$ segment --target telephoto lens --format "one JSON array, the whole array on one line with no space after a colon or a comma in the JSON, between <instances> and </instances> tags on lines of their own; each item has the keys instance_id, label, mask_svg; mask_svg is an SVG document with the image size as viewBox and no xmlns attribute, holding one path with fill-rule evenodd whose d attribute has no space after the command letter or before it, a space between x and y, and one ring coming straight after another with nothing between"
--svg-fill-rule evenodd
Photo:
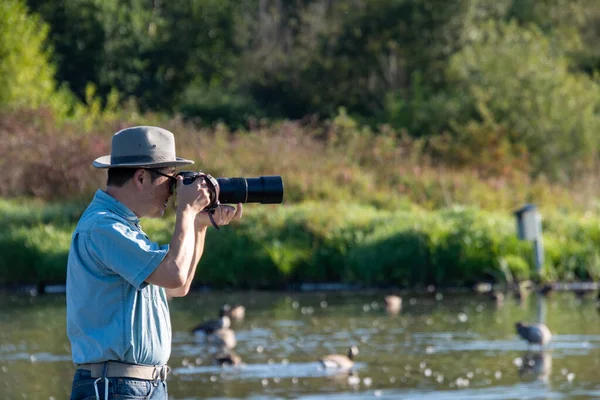
<instances>
[{"instance_id":1,"label":"telephoto lens","mask_svg":"<svg viewBox=\"0 0 600 400\"><path fill-rule=\"evenodd\" d=\"M254 178L245 178L241 177L225 178L216 178L220 188L219 199L220 203L251 203L274 204L282 203L283 199L283 182L281 176L262 176Z\"/></svg>"},{"instance_id":2,"label":"telephoto lens","mask_svg":"<svg viewBox=\"0 0 600 400\"><path fill-rule=\"evenodd\" d=\"M203 177L217 183L219 188L219 203L225 204L246 203L279 204L283 202L283 194L284 190L281 176L262 176L254 178L235 177L229 178L215 178L202 172L186 171L182 171L178 174L184 177L183 184L189 184L199 177Z\"/></svg>"}]
</instances>

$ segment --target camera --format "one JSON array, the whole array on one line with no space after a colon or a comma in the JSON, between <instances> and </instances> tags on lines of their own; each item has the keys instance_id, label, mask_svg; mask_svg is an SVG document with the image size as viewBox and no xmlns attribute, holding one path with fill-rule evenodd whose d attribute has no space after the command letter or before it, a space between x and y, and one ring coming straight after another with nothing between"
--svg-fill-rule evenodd
<instances>
[{"instance_id":1,"label":"camera","mask_svg":"<svg viewBox=\"0 0 600 400\"><path fill-rule=\"evenodd\" d=\"M202 172L188 171L182 171L177 174L183 176L183 184L190 184L199 178L205 179L211 193L211 201L207 209L213 209L222 203L226 204L239 203L252 203L273 204L282 203L283 199L283 182L281 176L262 176L254 178L235 177L229 178L215 178L208 174Z\"/></svg>"}]
</instances>

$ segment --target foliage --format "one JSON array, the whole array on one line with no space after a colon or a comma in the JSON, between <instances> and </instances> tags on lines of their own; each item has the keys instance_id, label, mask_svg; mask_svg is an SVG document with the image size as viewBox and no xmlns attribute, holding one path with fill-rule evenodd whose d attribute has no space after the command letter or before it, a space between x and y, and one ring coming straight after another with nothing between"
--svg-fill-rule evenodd
<instances>
[{"instance_id":1,"label":"foliage","mask_svg":"<svg viewBox=\"0 0 600 400\"><path fill-rule=\"evenodd\" d=\"M131 116L127 121L98 118L90 129L81 122L63 122L48 110L0 112L0 164L5 176L0 192L3 197L35 197L60 200L90 199L96 189L104 184L106 172L91 168L90 164L95 158L109 153L112 134L124 127L139 124L163 126L176 134L178 152L184 157L195 160L198 168L217 176L240 176L281 175L285 186L284 203L293 204L309 200L320 201L350 201L389 210L410 210L414 203L426 209L443 208L458 204L477 206L483 209L512 211L528 201L538 204L545 210L560 210L597 213L600 209L597 197L600 187L599 175L593 172L567 184L557 185L542 177L533 179L519 172L520 164L509 165L510 158L506 158L505 169L500 176L485 172L494 167L481 162L481 168L476 169L467 164L459 168L432 164L424 147L428 143L422 139L413 139L384 125L377 130L356 128L355 121L342 112L328 126L312 125L288 121L277 124L258 125L249 131L239 130L231 131L221 124L212 129L199 129L178 119L166 119L157 115Z\"/></svg>"},{"instance_id":2,"label":"foliage","mask_svg":"<svg viewBox=\"0 0 600 400\"><path fill-rule=\"evenodd\" d=\"M410 83L412 73L421 72L430 88L442 83L445 60L468 40L468 33L478 21L504 14L507 1L465 0L449 2L438 0L414 1L407 0L383 1L346 0L333 2L322 0L306 2L298 7L285 6L280 2L262 2L271 6L247 9L243 19L247 41L243 43L243 80L255 98L268 109L291 118L298 118L310 113L332 115L338 107L343 106L353 113L371 115L382 110L388 93L401 93L410 98L412 94Z\"/></svg>"},{"instance_id":3,"label":"foliage","mask_svg":"<svg viewBox=\"0 0 600 400\"><path fill-rule=\"evenodd\" d=\"M65 276L66 256L69 248L71 232L74 227L74 221L82 214L83 206L74 204L65 205L53 204L49 205L37 201L21 200L12 202L0 201L0 219L1 223L0 244L0 282L4 284L15 284L49 282L64 282Z\"/></svg>"},{"instance_id":4,"label":"foliage","mask_svg":"<svg viewBox=\"0 0 600 400\"><path fill-rule=\"evenodd\" d=\"M208 82L227 75L226 66L233 55L232 32L234 25L232 9L234 5L232 1L197 0L188 2L148 2L140 0L125 1L69 0L50 1L29 0L32 9L41 14L51 27L50 36L56 48L58 65L58 79L69 83L70 87L83 101L87 84L94 83L103 99L115 88L124 100L134 96L138 105L145 109L170 109L188 83L198 77Z\"/></svg>"},{"instance_id":5,"label":"foliage","mask_svg":"<svg viewBox=\"0 0 600 400\"><path fill-rule=\"evenodd\" d=\"M566 58L555 54L549 40L535 27L523 28L514 23L507 25L490 22L476 41L453 56L448 72L448 80L454 84L456 95L464 99L462 109L456 116L453 130L459 138L466 133L468 120L482 120L489 125L498 125L505 130L504 139L509 152L518 156L518 150L512 149L522 146L528 154L533 175L544 173L559 178L565 178L590 165L597 155L598 144L597 137L600 90L598 84L585 76L570 74Z\"/></svg>"},{"instance_id":6,"label":"foliage","mask_svg":"<svg viewBox=\"0 0 600 400\"><path fill-rule=\"evenodd\" d=\"M34 90L11 100L11 106L49 104L78 118L89 129L101 118L117 118L120 109L177 113L202 126L223 122L231 127L251 129L264 124L262 117L292 119L325 126L343 109L355 122L363 140L377 138L389 130L378 128L382 123L394 128L392 134L425 139L420 145L427 153L447 167L468 166L487 176L526 175L562 182L592 169L597 155L598 86L595 76L598 63L595 3L591 0L453 0L374 0L307 0L284 2L278 0L158 2L143 0L26 0L34 15L12 6L11 13L22 13L29 23L6 25L7 48L20 41L8 38L35 36L27 47L12 50L17 58L42 68L30 83L44 88L44 93ZM56 64L58 82L53 82L53 67L49 63ZM77 103L68 91L72 89L82 104ZM31 69L24 68L22 76L31 76ZM50 98L55 86L62 88ZM4 7L22 2L11 0ZM368 123L370 133L361 128Z\"/></svg>"},{"instance_id":7,"label":"foliage","mask_svg":"<svg viewBox=\"0 0 600 400\"><path fill-rule=\"evenodd\" d=\"M123 127L139 124L160 125L177 133L178 154L198 161L198 167L217 176L281 175L285 183L285 207L258 207L256 220L208 238L213 251L201 269L201 279L216 285L281 286L301 280L361 282L379 285L387 279L399 285L452 282L464 284L484 276L500 279L538 278L531 273L528 245L515 240L506 215L525 202L539 203L546 218L547 261L541 279L600 279L599 235L595 217L600 210L598 170L599 56L596 46L598 13L593 0L393 0L303 0L289 3L277 0L158 2L139 0L26 0L5 0L0 6L0 145L0 167L5 175L0 196L28 204L27 198L85 203L105 178L89 165L94 158L108 153L111 134ZM31 207L45 210L40 214L10 204L0 250L18 264L40 266L35 279L60 278L65 244L50 248L53 240L64 242L80 206L47 208L43 202ZM149 222L149 230L162 240L168 240L167 221ZM57 213L68 212L63 221ZM13 278L21 275L3 270Z\"/></svg>"},{"instance_id":8,"label":"foliage","mask_svg":"<svg viewBox=\"0 0 600 400\"><path fill-rule=\"evenodd\" d=\"M20 0L7 0L0 3L0 85L2 89L0 93L0 107L18 108L24 106L32 107L49 106L60 112L65 112L73 104L69 92L64 89L57 89L54 79L55 70L51 61L52 51L45 46L49 27L38 16L29 14L24 2Z\"/></svg>"},{"instance_id":9,"label":"foliage","mask_svg":"<svg viewBox=\"0 0 600 400\"><path fill-rule=\"evenodd\" d=\"M299 205L287 206L246 205L245 218L239 223L223 228L218 232L209 229L204 255L199 265L194 284L216 287L257 288L283 288L302 282L341 282L371 286L406 286L434 284L438 286L469 285L481 280L522 280L534 277L531 243L517 240L513 218L503 212L488 212L474 208L454 207L439 210L387 211L368 206L345 203L307 202ZM42 204L38 202L1 200L0 205L0 284L63 282L71 233L86 204ZM550 215L544 221L544 238L547 243L546 262L541 279L583 280L600 278L599 256L600 236L598 217L585 217ZM166 219L142 220L142 225L150 237L160 243L169 242L175 217L171 214Z\"/></svg>"},{"instance_id":10,"label":"foliage","mask_svg":"<svg viewBox=\"0 0 600 400\"><path fill-rule=\"evenodd\" d=\"M109 152L109 144L107 140L96 135L81 135L76 125L66 124L58 125L51 112L35 113L20 111L13 113L0 112L0 137L3 144L0 148L0 168L3 168L6 174L5 184L0 189L0 196L24 196L48 199L62 198L66 195L72 199L84 198L102 183L100 177L90 174L90 162L101 154Z\"/></svg>"},{"instance_id":11,"label":"foliage","mask_svg":"<svg viewBox=\"0 0 600 400\"><path fill-rule=\"evenodd\" d=\"M202 82L198 83L193 83L188 86L182 96L178 109L185 118L200 124L209 125L217 123L225 123L234 128L242 128L246 126L249 121L258 119L265 115L263 111L250 96L244 95L232 90L228 90L217 86L213 87L208 86Z\"/></svg>"}]
</instances>

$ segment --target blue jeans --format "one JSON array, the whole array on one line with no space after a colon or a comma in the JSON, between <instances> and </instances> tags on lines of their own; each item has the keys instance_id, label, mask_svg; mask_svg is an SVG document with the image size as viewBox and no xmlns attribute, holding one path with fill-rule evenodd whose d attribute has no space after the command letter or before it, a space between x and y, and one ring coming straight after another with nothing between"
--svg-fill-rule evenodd
<instances>
[{"instance_id":1,"label":"blue jeans","mask_svg":"<svg viewBox=\"0 0 600 400\"><path fill-rule=\"evenodd\" d=\"M167 400L168 398L166 382L160 381L155 383L152 381L128 378L108 378L109 384L108 399L151 400ZM91 378L90 371L78 369L75 374L73 382L70 400L96 400L96 392L94 386L95 378ZM102 378L97 384L98 392L100 400L104 400L105 389L104 388L104 381Z\"/></svg>"}]
</instances>

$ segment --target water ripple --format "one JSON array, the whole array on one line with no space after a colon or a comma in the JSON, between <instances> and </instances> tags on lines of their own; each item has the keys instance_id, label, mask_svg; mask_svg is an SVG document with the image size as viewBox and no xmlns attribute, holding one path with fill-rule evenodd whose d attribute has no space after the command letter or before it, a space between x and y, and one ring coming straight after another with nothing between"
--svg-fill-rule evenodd
<instances>
[{"instance_id":1,"label":"water ripple","mask_svg":"<svg viewBox=\"0 0 600 400\"><path fill-rule=\"evenodd\" d=\"M538 384L531 385L521 384L511 386L500 386L478 389L468 389L448 391L408 390L374 390L352 393L328 393L327 396L317 395L302 396L297 398L299 400L314 400L331 399L335 400L348 399L356 399L375 398L385 400L428 400L434 398L437 400L502 400L563 399L568 397L565 394L551 389L545 386ZM582 395L591 397L592 393L582 393Z\"/></svg>"},{"instance_id":2,"label":"water ripple","mask_svg":"<svg viewBox=\"0 0 600 400\"><path fill-rule=\"evenodd\" d=\"M339 372L324 369L316 361L311 363L266 364L243 364L239 366L232 367L210 366L193 366L177 368L173 369L173 374L187 376L191 375L214 374L219 374L222 378L237 379L245 379L302 378L340 376ZM358 370L366 365L362 363L356 363L353 370Z\"/></svg>"}]
</instances>

